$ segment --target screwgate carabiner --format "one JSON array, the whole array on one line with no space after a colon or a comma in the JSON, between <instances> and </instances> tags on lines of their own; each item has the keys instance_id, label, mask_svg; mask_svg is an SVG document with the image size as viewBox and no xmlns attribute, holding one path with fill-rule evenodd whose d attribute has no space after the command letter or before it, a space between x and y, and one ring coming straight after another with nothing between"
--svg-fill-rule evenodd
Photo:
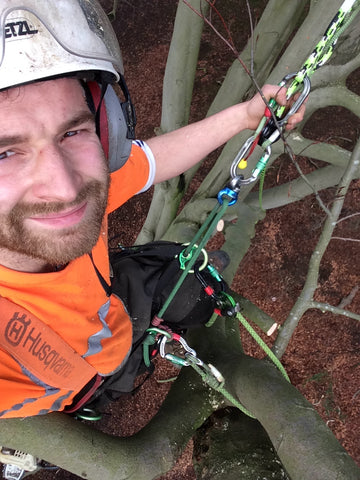
<instances>
[{"instance_id":1,"label":"screwgate carabiner","mask_svg":"<svg viewBox=\"0 0 360 480\"><path fill-rule=\"evenodd\" d=\"M262 171L265 167L271 155L271 147L272 146L268 145L263 155L257 163L250 177L246 179L238 177L237 171L239 160L240 155L238 154L234 161L233 161L231 166L230 173L232 179L238 179L238 183L241 187L241 185L248 185L256 181L258 177ZM254 135L247 140L242 148L239 153L242 153L242 151L247 152L250 147L244 148L254 137Z\"/></svg>"},{"instance_id":2,"label":"screwgate carabiner","mask_svg":"<svg viewBox=\"0 0 360 480\"><path fill-rule=\"evenodd\" d=\"M257 143L257 136L253 135L248 138L243 145L236 156L231 165L230 174L232 179L237 179L239 186L244 185L248 185L256 181L259 176L264 169L271 155L271 145L277 141L280 137L283 129L286 125L290 117L296 113L309 95L311 87L311 83L309 78L305 76L302 82L303 86L301 93L284 117L277 120L276 125L273 118L270 118L268 122L260 133L259 138ZM264 149L264 154L257 163L250 177L246 179L239 179L238 170L241 162L249 157L255 145L255 142ZM295 94L299 84L296 80L298 73L292 73L285 76L279 84L280 88L285 86L291 79L294 79L289 88L288 93L288 99ZM277 106L274 113L280 117L286 107L281 106ZM223 189L220 193L223 195L229 193Z\"/></svg>"}]
</instances>

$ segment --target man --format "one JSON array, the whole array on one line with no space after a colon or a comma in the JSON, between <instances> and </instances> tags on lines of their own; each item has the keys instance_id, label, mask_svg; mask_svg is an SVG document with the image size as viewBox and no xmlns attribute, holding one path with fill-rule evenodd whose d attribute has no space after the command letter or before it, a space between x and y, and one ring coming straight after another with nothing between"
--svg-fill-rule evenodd
<instances>
[{"instance_id":1,"label":"man","mask_svg":"<svg viewBox=\"0 0 360 480\"><path fill-rule=\"evenodd\" d=\"M2 315L0 322L0 418L31 416L61 410L72 411L92 395L103 381L122 369L128 358L132 343L132 325L121 300L109 291L110 275L107 248L107 215L137 193L157 183L182 173L244 128L255 129L264 113L264 103L259 94L248 102L231 107L202 121L145 142L130 142L132 112L123 76L121 56L114 33L97 0L1 0L0 83L0 308ZM112 84L118 83L124 91L128 116L125 123L121 113L114 112ZM263 92L267 99L277 96L278 103L285 104L285 91L275 86L265 86ZM289 120L287 128L291 129L303 116L302 110Z\"/></svg>"}]
</instances>

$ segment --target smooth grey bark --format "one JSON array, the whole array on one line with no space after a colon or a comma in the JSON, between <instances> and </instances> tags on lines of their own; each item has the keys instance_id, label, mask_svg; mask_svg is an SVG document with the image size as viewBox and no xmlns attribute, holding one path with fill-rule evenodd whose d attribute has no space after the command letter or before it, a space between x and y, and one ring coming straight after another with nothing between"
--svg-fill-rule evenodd
<instances>
[{"instance_id":1,"label":"smooth grey bark","mask_svg":"<svg viewBox=\"0 0 360 480\"><path fill-rule=\"evenodd\" d=\"M130 438L119 438L102 433L93 427L74 420L66 415L57 413L23 419L11 419L1 420L0 445L5 445L31 453L81 477L90 480L114 480L153 480L170 469L194 432L212 412L214 407L221 404L220 400L213 401L214 396L199 380L195 372L188 370L183 372L178 381L179 391L169 395L159 412L146 428Z\"/></svg>"},{"instance_id":2,"label":"smooth grey bark","mask_svg":"<svg viewBox=\"0 0 360 480\"><path fill-rule=\"evenodd\" d=\"M123 439L104 434L61 414L54 414L24 419L10 419L1 421L0 444L16 447L39 456L89 480L151 480L170 469L180 452L197 429L212 412L226 404L222 398L204 385L199 376L188 367L184 367L158 413L142 431L130 438ZM225 376L227 389L255 415L269 436L284 467L292 480L358 480L360 471L313 408L292 385L287 382L273 365L267 361L254 359L243 354L236 321L229 319L219 319L211 329L192 331L191 340L200 358L215 365Z\"/></svg>"},{"instance_id":3,"label":"smooth grey bark","mask_svg":"<svg viewBox=\"0 0 360 480\"><path fill-rule=\"evenodd\" d=\"M174 44L178 47L181 42L181 48L170 48L168 64L166 71L166 86L164 92L161 125L161 132L169 132L178 126L187 124L189 109L189 94L192 90L195 72L194 68L184 71L191 61L196 61L200 44L200 38L202 26L197 15L184 9L184 5L180 1L173 39ZM291 33L297 23L306 3L300 0L289 2L285 0L270 0L255 30L257 45L254 60L256 67L256 77L261 85L264 82L281 50L283 44ZM148 216L143 229L137 240L139 244L160 238L166 234L171 223L175 219L178 206L187 189L190 182L199 166L197 166L177 178L156 187ZM253 86L250 77L243 71L237 59L235 60L209 110L208 115L213 113L242 100ZM221 177L217 176L216 190L228 179L228 168L225 173L222 161ZM251 40L241 55L246 63L251 61ZM188 2L199 11L200 0ZM183 26L187 24L186 31L192 30L191 35L183 35ZM206 11L202 3L202 12L206 15ZM211 195L211 191L207 191L205 197ZM179 78L179 72L182 72L181 82Z\"/></svg>"},{"instance_id":4,"label":"smooth grey bark","mask_svg":"<svg viewBox=\"0 0 360 480\"><path fill-rule=\"evenodd\" d=\"M269 2L255 30L256 48L253 57L256 78L259 84L269 81L275 83L279 81L285 73L297 70L319 40L320 32L324 31L331 17L341 4L338 0L327 2L325 14L322 2L312 2L310 11L282 56L272 73L268 76L284 42L303 14L309 2L287 2L283 0L274 0ZM214 166L182 212L177 217L177 208L197 167L174 180L156 186L151 208L143 230L138 239L138 243L160 238L183 239L185 233L191 235L198 227L200 221L194 222L192 218L202 219L209 211L199 199L213 198L229 179L229 166L242 144L252 132L243 132L228 142ZM337 44L341 54L335 55L336 66L329 64L315 72L312 78L313 88L307 107L307 119L316 109L334 104L341 105L359 115L359 97L345 87L346 77L359 66L360 48L356 27L351 26ZM187 114L179 114L177 108L181 112L188 111L188 93L193 85L189 79L177 85L178 69L169 67L166 82L171 88L164 97L162 130L167 131L172 130L180 121L187 122ZM239 61L235 59L208 113L215 112L242 99L248 94L252 79L244 72ZM289 137L289 148L295 147L294 154L302 151L302 154L345 167L346 152L340 153L338 147L326 144L315 145L295 133ZM332 169L328 169L309 177L310 183L314 182L313 189L299 181L296 189L301 191L294 197L294 201L323 188L336 185L341 172ZM286 197L275 190L264 193L264 209L283 205ZM181 69L189 60L188 49L185 44L183 49L171 50L170 65L174 63ZM250 40L240 57L249 65L252 57ZM242 189L239 196L239 201L245 201L254 185ZM269 165L276 159L283 147L279 143L274 146L274 154ZM192 51L192 59L197 57L200 36L197 36ZM184 101L180 101L178 107L174 107L174 98L180 98L182 89ZM254 160L250 159L248 169L243 173L247 176L254 166ZM193 225L189 230L185 226L189 222ZM279 204L275 199L279 193ZM253 197L249 204L254 205ZM345 53L351 50L351 56ZM173 113L172 120L169 112ZM189 84L191 88L185 88Z\"/></svg>"},{"instance_id":5,"label":"smooth grey bark","mask_svg":"<svg viewBox=\"0 0 360 480\"><path fill-rule=\"evenodd\" d=\"M298 178L298 179L264 191L262 198L262 207L265 209L277 208L300 200L313 193L313 189L307 184L306 184L302 178ZM343 168L332 166L327 166L312 172L306 176L306 177L314 188L318 191L337 185L341 179L344 172ZM246 203L251 206L255 206L259 204L259 194L256 192L252 192L247 199ZM354 179L359 177L358 173L354 178Z\"/></svg>"},{"instance_id":6,"label":"smooth grey bark","mask_svg":"<svg viewBox=\"0 0 360 480\"><path fill-rule=\"evenodd\" d=\"M203 333L199 339L197 347L200 358L206 359L216 366L223 374L227 380L227 388L255 416L267 433L285 469L292 480L357 480L360 476L360 470L336 439L317 413L314 408L291 384L287 382L278 370L268 360L258 360L242 354L238 345L238 338L232 321L222 319L214 326L214 332L208 332L204 346Z\"/></svg>"},{"instance_id":7,"label":"smooth grey bark","mask_svg":"<svg viewBox=\"0 0 360 480\"><path fill-rule=\"evenodd\" d=\"M307 5L308 1L296 0L289 2L286 0L270 0L267 5L259 21L254 30L255 46L255 51L252 50L253 44L251 39L245 48L240 54L241 59L250 69L251 61L254 65L254 75L259 86L262 86L269 74L282 48L297 25ZM254 92L254 88L252 80L242 67L237 58L230 67L222 84L209 110L208 114L212 114L225 108L241 101L250 91Z\"/></svg>"},{"instance_id":8,"label":"smooth grey bark","mask_svg":"<svg viewBox=\"0 0 360 480\"><path fill-rule=\"evenodd\" d=\"M203 20L189 9L181 0L178 6L175 20L174 29L164 76L161 125L158 133L166 133L188 124L194 83L203 26ZM176 213L181 200L186 190L184 176L180 176L155 187L148 217L137 240L138 245L163 236L172 220L176 217ZM209 9L208 3L203 0L192 0L188 2L197 10L206 14Z\"/></svg>"},{"instance_id":9,"label":"smooth grey bark","mask_svg":"<svg viewBox=\"0 0 360 480\"><path fill-rule=\"evenodd\" d=\"M234 408L227 407L214 413L197 432L194 438L194 467L198 480L249 480L260 479L283 480L290 480L276 454L269 438L259 422L248 417Z\"/></svg>"}]
</instances>

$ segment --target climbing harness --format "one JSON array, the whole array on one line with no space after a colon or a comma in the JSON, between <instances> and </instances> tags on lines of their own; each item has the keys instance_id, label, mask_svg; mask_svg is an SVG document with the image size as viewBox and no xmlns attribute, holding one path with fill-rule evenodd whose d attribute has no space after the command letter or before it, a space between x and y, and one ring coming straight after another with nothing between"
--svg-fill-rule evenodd
<instances>
[{"instance_id":1,"label":"climbing harness","mask_svg":"<svg viewBox=\"0 0 360 480\"><path fill-rule=\"evenodd\" d=\"M204 258L201 268L210 268L206 263L206 252L204 248L216 226L228 207L236 203L241 187L255 182L264 171L271 156L271 145L280 138L289 118L298 111L308 97L311 87L310 76L320 67L329 60L338 38L360 10L360 0L345 0L313 51L298 72L286 75L279 84L279 87L287 87L287 100L294 99L293 105L285 113L285 107L278 105L275 100L271 99L254 134L248 138L234 159L230 169L230 181L217 195L218 202L191 242L185 245L183 251L179 256L180 267L183 272L158 314L154 318L143 343L144 362L147 366L157 353L174 364L181 367L191 366L209 386L219 392L241 411L254 418L252 414L239 403L224 387L225 382L223 376L213 365L205 363L197 357L196 351L190 347L181 335L173 332L162 324L164 314L189 273L194 273L200 281L206 293L215 300L217 307L206 326L213 324L218 315L237 318L280 371L286 380L290 381L284 368L279 360L241 314L239 306L230 294L222 289L216 295L203 279L199 268L193 268L201 254ZM249 178L245 178L239 171L246 168L248 159L258 144L265 151L253 170ZM221 282L221 275L211 266L214 277ZM169 344L174 352L167 351Z\"/></svg>"}]
</instances>

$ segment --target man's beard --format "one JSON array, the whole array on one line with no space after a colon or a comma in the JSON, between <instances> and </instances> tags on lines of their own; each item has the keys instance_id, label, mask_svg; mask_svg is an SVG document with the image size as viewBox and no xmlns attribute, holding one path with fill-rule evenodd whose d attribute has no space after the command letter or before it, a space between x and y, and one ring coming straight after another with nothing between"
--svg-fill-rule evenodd
<instances>
[{"instance_id":1,"label":"man's beard","mask_svg":"<svg viewBox=\"0 0 360 480\"><path fill-rule=\"evenodd\" d=\"M85 185L73 202L69 203L56 202L29 204L20 203L15 206L8 215L0 215L0 249L7 249L8 251L43 260L50 265L63 265L76 258L90 252L95 245L99 237L102 222L107 204L109 184L109 175L105 181L92 180ZM87 202L87 210L83 219L77 225L60 229L31 229L26 227L24 219L34 216L47 215L60 212L78 205L85 201Z\"/></svg>"}]
</instances>

